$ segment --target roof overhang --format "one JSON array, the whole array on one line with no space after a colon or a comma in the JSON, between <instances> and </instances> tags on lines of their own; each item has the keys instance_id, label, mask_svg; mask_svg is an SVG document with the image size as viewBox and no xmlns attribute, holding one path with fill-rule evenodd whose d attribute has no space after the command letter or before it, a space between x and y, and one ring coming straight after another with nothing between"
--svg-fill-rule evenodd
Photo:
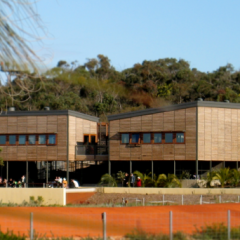
<instances>
[{"instance_id":1,"label":"roof overhang","mask_svg":"<svg viewBox=\"0 0 240 240\"><path fill-rule=\"evenodd\" d=\"M190 102L186 103L178 104L167 106L156 108L151 108L143 110L136 111L118 114L108 116L108 121L109 121L128 118L146 115L158 113L173 111L190 108L197 107L205 107L220 108L239 109L240 109L240 104L238 103L217 102L211 101L193 101L195 102Z\"/></svg>"}]
</instances>

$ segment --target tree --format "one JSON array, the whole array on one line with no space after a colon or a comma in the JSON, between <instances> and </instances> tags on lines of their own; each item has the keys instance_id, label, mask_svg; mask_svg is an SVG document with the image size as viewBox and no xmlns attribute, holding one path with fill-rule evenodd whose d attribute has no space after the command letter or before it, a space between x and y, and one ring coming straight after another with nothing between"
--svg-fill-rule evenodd
<instances>
[{"instance_id":1,"label":"tree","mask_svg":"<svg viewBox=\"0 0 240 240\"><path fill-rule=\"evenodd\" d=\"M110 187L117 187L117 183L114 177L109 174L104 174L101 178L99 184L100 185L102 185Z\"/></svg>"},{"instance_id":2,"label":"tree","mask_svg":"<svg viewBox=\"0 0 240 240\"><path fill-rule=\"evenodd\" d=\"M235 187L238 187L240 183L240 172L236 169L232 169L230 175L231 173L230 181L231 185Z\"/></svg>"},{"instance_id":3,"label":"tree","mask_svg":"<svg viewBox=\"0 0 240 240\"><path fill-rule=\"evenodd\" d=\"M164 175L166 174L161 174L158 176L157 183L158 187L166 187L168 188L173 187L171 188L177 187L181 187L181 183L176 176L177 175L172 174Z\"/></svg>"},{"instance_id":4,"label":"tree","mask_svg":"<svg viewBox=\"0 0 240 240\"><path fill-rule=\"evenodd\" d=\"M125 177L125 172L119 171L117 174L117 178L121 183L123 188L123 185Z\"/></svg>"},{"instance_id":5,"label":"tree","mask_svg":"<svg viewBox=\"0 0 240 240\"><path fill-rule=\"evenodd\" d=\"M231 172L229 168L222 168L218 170L215 175L214 179L216 179L220 181L222 189L230 180L231 176Z\"/></svg>"}]
</instances>

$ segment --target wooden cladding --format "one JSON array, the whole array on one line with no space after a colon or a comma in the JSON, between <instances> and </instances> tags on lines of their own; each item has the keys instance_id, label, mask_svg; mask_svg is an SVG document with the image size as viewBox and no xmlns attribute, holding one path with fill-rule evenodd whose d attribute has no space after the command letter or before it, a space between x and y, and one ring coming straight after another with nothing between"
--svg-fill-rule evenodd
<instances>
[{"instance_id":1,"label":"wooden cladding","mask_svg":"<svg viewBox=\"0 0 240 240\"><path fill-rule=\"evenodd\" d=\"M28 134L0 134L0 146L15 146L38 145L42 145L53 146L57 145L57 134L53 133L43 133L41 134L32 133Z\"/></svg>"},{"instance_id":2,"label":"wooden cladding","mask_svg":"<svg viewBox=\"0 0 240 240\"><path fill-rule=\"evenodd\" d=\"M2 150L0 154L4 161L67 161L67 116L63 115L50 115L48 116L8 116L0 118L0 134L5 135L30 135L53 134L51 133L57 134L57 144L53 145L35 145L31 144L25 145L9 145L1 146Z\"/></svg>"},{"instance_id":3,"label":"wooden cladding","mask_svg":"<svg viewBox=\"0 0 240 240\"><path fill-rule=\"evenodd\" d=\"M128 160L134 161L145 160L143 161L154 160L196 160L196 107L192 108L190 108L173 111L159 113L146 115L141 116L110 121L109 126L109 159L112 161L130 161ZM175 144L171 143L157 144L142 143L138 144L121 144L121 133L127 133L131 134L136 133L142 134L145 133L184 133L184 144Z\"/></svg>"},{"instance_id":4,"label":"wooden cladding","mask_svg":"<svg viewBox=\"0 0 240 240\"><path fill-rule=\"evenodd\" d=\"M183 132L153 132L155 133L149 132L140 132L142 133L136 132L132 132L130 133L121 133L121 144L135 144L133 145L140 144L185 144L185 133Z\"/></svg>"},{"instance_id":5,"label":"wooden cladding","mask_svg":"<svg viewBox=\"0 0 240 240\"><path fill-rule=\"evenodd\" d=\"M240 109L219 108L203 107L199 107L198 110L198 160L215 161L240 161Z\"/></svg>"}]
</instances>

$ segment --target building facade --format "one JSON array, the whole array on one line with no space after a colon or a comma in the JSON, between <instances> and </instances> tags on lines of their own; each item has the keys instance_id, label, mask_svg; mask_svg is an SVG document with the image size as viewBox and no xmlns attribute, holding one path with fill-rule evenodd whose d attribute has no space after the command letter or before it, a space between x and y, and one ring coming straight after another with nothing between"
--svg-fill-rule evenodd
<instances>
[{"instance_id":1,"label":"building facade","mask_svg":"<svg viewBox=\"0 0 240 240\"><path fill-rule=\"evenodd\" d=\"M134 161L143 162L151 162L151 169L154 173L154 163L162 163L162 169L168 162L172 163L172 173L176 173L185 169L190 170L192 174L197 173L202 174L214 167L227 166L238 167L238 162L240 158L240 139L238 123L240 123L240 104L224 102L217 102L198 101L194 102L180 104L159 108L150 109L108 116L109 124L109 165L115 161L129 161L130 171L137 170L135 166L133 170L131 166Z\"/></svg>"}]
</instances>

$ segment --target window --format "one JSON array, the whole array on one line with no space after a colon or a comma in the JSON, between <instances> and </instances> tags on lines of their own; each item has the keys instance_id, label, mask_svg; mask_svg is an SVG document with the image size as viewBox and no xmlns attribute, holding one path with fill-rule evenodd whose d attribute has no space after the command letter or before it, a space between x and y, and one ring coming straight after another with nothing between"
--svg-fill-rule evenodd
<instances>
[{"instance_id":1,"label":"window","mask_svg":"<svg viewBox=\"0 0 240 240\"><path fill-rule=\"evenodd\" d=\"M129 142L129 134L127 133L123 133L125 134L121 134L121 143L123 143L128 144Z\"/></svg>"},{"instance_id":2,"label":"window","mask_svg":"<svg viewBox=\"0 0 240 240\"><path fill-rule=\"evenodd\" d=\"M57 135L52 134L48 135L48 144L56 144L56 136Z\"/></svg>"},{"instance_id":3,"label":"window","mask_svg":"<svg viewBox=\"0 0 240 240\"><path fill-rule=\"evenodd\" d=\"M36 135L29 135L28 138L28 144L31 145L35 145L36 143Z\"/></svg>"},{"instance_id":4,"label":"window","mask_svg":"<svg viewBox=\"0 0 240 240\"><path fill-rule=\"evenodd\" d=\"M165 133L165 143L173 143L173 133Z\"/></svg>"},{"instance_id":5,"label":"window","mask_svg":"<svg viewBox=\"0 0 240 240\"><path fill-rule=\"evenodd\" d=\"M9 135L9 144L14 145L16 144L16 135Z\"/></svg>"},{"instance_id":6,"label":"window","mask_svg":"<svg viewBox=\"0 0 240 240\"><path fill-rule=\"evenodd\" d=\"M6 143L6 139L7 141L6 135L0 135L0 145L5 145Z\"/></svg>"},{"instance_id":7,"label":"window","mask_svg":"<svg viewBox=\"0 0 240 240\"><path fill-rule=\"evenodd\" d=\"M139 133L133 133L132 135L132 139L131 143L135 144L139 143L139 142L140 137L139 139L140 135Z\"/></svg>"},{"instance_id":8,"label":"window","mask_svg":"<svg viewBox=\"0 0 240 240\"><path fill-rule=\"evenodd\" d=\"M46 144L46 135L39 135L39 140L38 138L39 144Z\"/></svg>"},{"instance_id":9,"label":"window","mask_svg":"<svg viewBox=\"0 0 240 240\"><path fill-rule=\"evenodd\" d=\"M151 133L143 133L143 143L151 143Z\"/></svg>"},{"instance_id":10,"label":"window","mask_svg":"<svg viewBox=\"0 0 240 240\"><path fill-rule=\"evenodd\" d=\"M184 143L184 133L176 133L176 143Z\"/></svg>"},{"instance_id":11,"label":"window","mask_svg":"<svg viewBox=\"0 0 240 240\"><path fill-rule=\"evenodd\" d=\"M26 135L19 135L18 137L18 141L19 145L25 145L26 143Z\"/></svg>"},{"instance_id":12,"label":"window","mask_svg":"<svg viewBox=\"0 0 240 240\"><path fill-rule=\"evenodd\" d=\"M162 143L162 134L160 133L154 133L154 143Z\"/></svg>"}]
</instances>

